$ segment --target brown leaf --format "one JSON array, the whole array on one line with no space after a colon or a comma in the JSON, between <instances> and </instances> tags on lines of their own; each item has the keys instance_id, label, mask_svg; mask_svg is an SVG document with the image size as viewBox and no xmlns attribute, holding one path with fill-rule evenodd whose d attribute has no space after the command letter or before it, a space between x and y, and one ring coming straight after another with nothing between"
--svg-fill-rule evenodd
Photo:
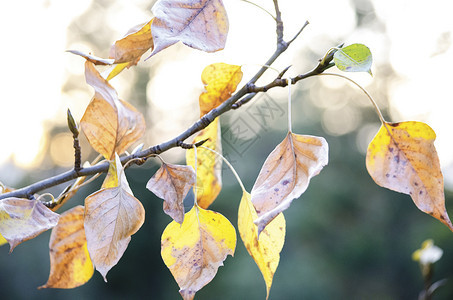
<instances>
[{"instance_id":1,"label":"brown leaf","mask_svg":"<svg viewBox=\"0 0 453 300\"><path fill-rule=\"evenodd\" d=\"M91 278L94 272L94 268L88 253L83 221L84 219L84 206L77 206L61 214L60 218L57 226L53 228L49 243L50 253L50 262L51 266L49 278L46 284L38 288L66 288L64 289L74 288L84 284Z\"/></svg>"},{"instance_id":2,"label":"brown leaf","mask_svg":"<svg viewBox=\"0 0 453 300\"><path fill-rule=\"evenodd\" d=\"M436 133L425 123L411 121L398 123L384 123L368 147L366 160L367 170L377 184L386 188L409 195L420 210L431 215L439 220L453 231L453 226L446 211L445 202L443 178L438 157L434 144Z\"/></svg>"},{"instance_id":3,"label":"brown leaf","mask_svg":"<svg viewBox=\"0 0 453 300\"><path fill-rule=\"evenodd\" d=\"M221 191L222 185L221 169L222 167L222 159L212 152L202 148L197 148L197 183L196 196L198 205L206 210L211 205ZM192 143L196 143L203 140L208 139L203 145L220 153L222 153L221 137L219 118L216 118L214 121L196 135ZM195 152L189 149L186 153L186 163L195 169Z\"/></svg>"},{"instance_id":4,"label":"brown leaf","mask_svg":"<svg viewBox=\"0 0 453 300\"><path fill-rule=\"evenodd\" d=\"M186 45L193 48L208 52L212 52L224 49L229 26L227 14L221 0L160 0L153 6L152 10L155 17L151 25L151 30L154 42L154 49L150 57L164 49L180 41Z\"/></svg>"},{"instance_id":5,"label":"brown leaf","mask_svg":"<svg viewBox=\"0 0 453 300\"><path fill-rule=\"evenodd\" d=\"M163 163L161 167L147 183L146 187L157 196L164 199L163 208L164 212L171 217L178 223L182 224L184 217L184 204L183 202L184 198L196 181L196 175L194 169L190 166L169 164Z\"/></svg>"},{"instance_id":6,"label":"brown leaf","mask_svg":"<svg viewBox=\"0 0 453 300\"><path fill-rule=\"evenodd\" d=\"M128 67L132 66L137 64L143 54L150 49L153 48L153 41L151 33L151 26L152 20L147 23L138 25L130 29L127 35L123 38L115 42L110 49L109 57L114 59L115 63L122 63L129 62Z\"/></svg>"},{"instance_id":7,"label":"brown leaf","mask_svg":"<svg viewBox=\"0 0 453 300\"><path fill-rule=\"evenodd\" d=\"M132 106L126 102L119 100L116 92L110 84L104 79L100 75L91 63L86 61L86 80L95 90L95 95L88 106L80 123L81 127L92 147L106 158L110 160L114 158L115 153L123 153L128 147L139 139L145 133L145 123L143 115Z\"/></svg>"},{"instance_id":8,"label":"brown leaf","mask_svg":"<svg viewBox=\"0 0 453 300\"><path fill-rule=\"evenodd\" d=\"M201 94L199 98L200 114L202 116L228 99L235 90L242 79L243 73L240 66L226 64L224 63L217 63L207 66L203 71L201 77L202 81L205 85L206 91Z\"/></svg>"},{"instance_id":9,"label":"brown leaf","mask_svg":"<svg viewBox=\"0 0 453 300\"><path fill-rule=\"evenodd\" d=\"M254 222L258 227L258 234L264 229L266 225L276 217L281 212L287 209L290 205L293 199L297 198L307 189L310 179L319 173L328 161L328 145L324 138L304 135L300 135L289 132L285 139L277 146L267 158L251 191L251 200L255 208L259 218Z\"/></svg>"},{"instance_id":10,"label":"brown leaf","mask_svg":"<svg viewBox=\"0 0 453 300\"><path fill-rule=\"evenodd\" d=\"M106 188L92 194L85 199L85 221L84 225L85 229L89 254L96 268L102 275L106 282L106 274L119 260L125 251L131 239L131 235L137 232L144 222L145 211L141 203L132 194L125 178L122 174L123 170L118 155L115 155L118 183L117 187Z\"/></svg>"},{"instance_id":11,"label":"brown leaf","mask_svg":"<svg viewBox=\"0 0 453 300\"><path fill-rule=\"evenodd\" d=\"M10 253L18 244L31 239L37 236L43 232L57 225L59 217L59 215L53 212L37 200L31 200L19 198L8 198L0 200L0 234L10 243Z\"/></svg>"},{"instance_id":12,"label":"brown leaf","mask_svg":"<svg viewBox=\"0 0 453 300\"><path fill-rule=\"evenodd\" d=\"M56 205L50 208L50 209L55 212L56 211L61 207L78 192L80 186L85 182L86 178L85 176L81 176L83 177L78 177L73 183L65 188L57 199L55 199ZM90 165L87 161L84 165L84 167L86 167L90 166Z\"/></svg>"}]
</instances>

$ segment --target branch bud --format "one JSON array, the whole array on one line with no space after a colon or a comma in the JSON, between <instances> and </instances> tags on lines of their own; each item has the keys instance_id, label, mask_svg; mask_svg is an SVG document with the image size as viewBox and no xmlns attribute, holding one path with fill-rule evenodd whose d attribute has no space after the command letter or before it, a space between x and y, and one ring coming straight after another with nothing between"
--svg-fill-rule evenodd
<instances>
[{"instance_id":1,"label":"branch bud","mask_svg":"<svg viewBox=\"0 0 453 300\"><path fill-rule=\"evenodd\" d=\"M77 125L69 109L67 111L67 118L68 126L70 130L73 134L74 138L77 138L79 134L78 126Z\"/></svg>"}]
</instances>

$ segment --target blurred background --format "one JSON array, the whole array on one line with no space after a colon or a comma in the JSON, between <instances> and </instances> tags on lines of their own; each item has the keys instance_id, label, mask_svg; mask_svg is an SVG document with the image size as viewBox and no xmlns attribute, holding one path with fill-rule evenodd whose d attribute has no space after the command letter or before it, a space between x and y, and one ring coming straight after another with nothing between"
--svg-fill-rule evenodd
<instances>
[{"instance_id":1,"label":"blurred background","mask_svg":"<svg viewBox=\"0 0 453 300\"><path fill-rule=\"evenodd\" d=\"M415 299L424 286L418 264L411 259L412 253L429 237L444 251L444 255L435 267L434 279L451 278L433 299L453 299L453 235L443 224L416 209L409 196L389 191L376 185L365 170L366 147L379 128L379 120L368 99L344 79L324 76L300 81L293 89L293 131L297 133L324 136L330 145L329 164L311 183L308 189L286 212L287 236L269 299ZM71 49L107 58L110 45L136 25L150 20L153 0L36 0L2 2L0 24L3 41L0 53L2 58L0 126L2 137L0 152L0 181L7 186L18 188L70 169L73 162L72 136L66 125L66 110L70 108L74 117L79 121L94 91L85 84L83 59L63 51ZM437 133L436 145L445 179L447 209L453 217L453 161L451 72L453 61L451 3L445 0L420 1L386 0L344 0L300 1L280 0L286 40L290 40L307 19L311 23L273 66L279 71L292 64L287 74L292 76L309 71L330 48L341 44L364 43L373 53L373 78L368 74L346 74L365 87L375 98L388 121L416 120L428 123ZM163 142L179 134L198 119L198 96L203 90L200 75L205 66L217 62L242 65L245 83L275 50L275 24L271 17L256 7L239 0L224 1L230 21L230 30L225 51L209 54L177 44L113 79L111 83L116 89L121 99L127 100L145 114L148 130L143 140L146 147ZM162 201L144 188L160 164L151 160L141 167L131 167L126 172L130 186L147 211L145 224L133 237L122 259L108 274L107 284L97 271L87 285L71 290L37 290L48 278L49 268L48 243L50 231L20 245L10 255L8 245L0 247L0 289L3 299L94 299L101 296L110 299L179 299L178 286L160 258L160 235L171 219L162 212ZM229 112L221 117L224 154L236 168L246 187L250 191L266 157L285 136L287 129L286 89L277 88L256 97L252 102L238 110ZM213 281L197 293L197 299L265 299L265 286L261 275L239 238L235 258L228 257ZM236 226L241 190L230 171L224 167L222 192L210 208L223 214ZM100 188L102 181L101 177L60 208L59 213L83 202L85 197ZM171 163L184 163L184 150L174 149L163 155ZM91 160L97 155L82 136L82 160ZM255 0L257 4L273 13L272 0ZM270 69L259 82L265 83L273 79L277 73ZM48 190L58 196L65 185Z\"/></svg>"}]
</instances>

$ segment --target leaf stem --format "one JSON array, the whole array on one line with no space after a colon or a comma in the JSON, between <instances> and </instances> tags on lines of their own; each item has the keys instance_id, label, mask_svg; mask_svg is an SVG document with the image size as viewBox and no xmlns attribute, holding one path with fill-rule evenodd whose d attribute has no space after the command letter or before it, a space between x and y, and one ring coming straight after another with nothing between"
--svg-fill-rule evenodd
<instances>
[{"instance_id":1,"label":"leaf stem","mask_svg":"<svg viewBox=\"0 0 453 300\"><path fill-rule=\"evenodd\" d=\"M253 2L246 0L240 0L242 1L255 6L257 7L268 14L268 15L272 17L275 22L276 18L276 17L269 12L269 11L257 4Z\"/></svg>"},{"instance_id":2,"label":"leaf stem","mask_svg":"<svg viewBox=\"0 0 453 300\"><path fill-rule=\"evenodd\" d=\"M378 115L379 118L382 123L382 124L386 124L386 122L376 102L372 97L367 91L366 89L362 87L362 86L352 79L346 76L340 74L332 73L321 73L316 75L322 75L335 76L343 78L351 82L364 92L371 102L374 107L375 110Z\"/></svg>"},{"instance_id":3,"label":"leaf stem","mask_svg":"<svg viewBox=\"0 0 453 300\"><path fill-rule=\"evenodd\" d=\"M198 207L197 199L198 183L197 166L198 162L197 157L197 147L194 143L193 147L194 151L194 169L196 177L195 178L195 184L193 185L194 197L194 206ZM202 145L201 147L203 147Z\"/></svg>"},{"instance_id":4,"label":"leaf stem","mask_svg":"<svg viewBox=\"0 0 453 300\"><path fill-rule=\"evenodd\" d=\"M292 82L291 78L289 78L287 79L288 85L288 131L291 132L292 132L292 116L291 118L292 113L291 102L292 102L291 97L291 88Z\"/></svg>"},{"instance_id":5,"label":"leaf stem","mask_svg":"<svg viewBox=\"0 0 453 300\"><path fill-rule=\"evenodd\" d=\"M44 193L40 195L36 200L45 203L49 202L50 201L45 202L40 199L44 198L45 196L49 196L51 199L50 203L51 202L52 204L55 200L54 196L50 193Z\"/></svg>"},{"instance_id":6,"label":"leaf stem","mask_svg":"<svg viewBox=\"0 0 453 300\"><path fill-rule=\"evenodd\" d=\"M207 147L203 146L201 146L201 147L214 153L222 159L228 166L229 167L236 178L243 192L246 192L246 190L238 174L234 168L228 160L222 155L216 151Z\"/></svg>"},{"instance_id":7,"label":"leaf stem","mask_svg":"<svg viewBox=\"0 0 453 300\"><path fill-rule=\"evenodd\" d=\"M241 67L248 66L258 66L264 68L270 69L275 71L276 72L280 74L280 71L277 69L269 65L256 64L252 63L244 63L246 64L242 64Z\"/></svg>"}]
</instances>

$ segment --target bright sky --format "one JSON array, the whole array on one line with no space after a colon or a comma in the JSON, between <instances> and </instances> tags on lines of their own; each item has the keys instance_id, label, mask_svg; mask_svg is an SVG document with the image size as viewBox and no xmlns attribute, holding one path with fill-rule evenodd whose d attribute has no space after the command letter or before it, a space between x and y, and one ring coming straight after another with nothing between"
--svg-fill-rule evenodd
<instances>
[{"instance_id":1,"label":"bright sky","mask_svg":"<svg viewBox=\"0 0 453 300\"><path fill-rule=\"evenodd\" d=\"M425 1L385 0L373 0L373 4L378 18L385 27L387 37L370 30L355 30L356 17L349 0L299 1L281 0L280 4L285 24L285 35L292 36L307 19L310 25L288 51L276 63L277 70L292 64L294 72L307 70L312 65L306 65L303 61L298 65L297 53L300 48L309 47L316 51L327 50L333 42L343 39L348 44L358 42L363 43L370 47L376 64L390 60L393 68L403 79L393 83L389 92L391 99L391 121L416 120L427 122L437 133L436 144L447 184L453 188L453 141L451 134L453 127L453 97L450 89L453 79L451 73L453 61L453 20L450 16L453 6L448 0L431 0L428 6ZM66 122L64 113L68 106L75 107L77 103L61 92L62 86L68 77L83 71L82 62L71 59L65 51L68 47L66 35L68 25L91 6L91 0L29 0L25 1L3 1L0 8L5 13L0 20L3 45L0 49L3 67L1 92L0 127L2 131L2 146L0 150L0 165L12 160L21 167L32 168L41 163L40 156L43 147L48 141L44 133L52 124ZM202 87L199 79L202 69L208 64L221 61L244 66L245 78L256 70L258 64L262 64L273 51L275 41L273 20L255 7L238 0L225 1L230 21L230 31L226 50L209 55L193 50L186 51L187 56L166 58L163 52L158 78L148 87L147 97L166 121L161 128L171 129L161 133L160 141L180 132L180 128L172 128L172 119L177 118L178 107L186 105L187 99L197 99ZM112 42L123 35L130 27L146 21L151 14L138 8L145 0L117 0L109 11L108 25L112 28ZM113 83L120 95L127 92L127 82L119 80ZM89 101L92 91L88 88L80 93L88 97L76 115L80 118L84 106ZM359 75L353 77L366 86L372 81L367 74ZM255 1L272 12L272 0ZM178 89L173 89L175 74L182 74L185 78L178 83ZM374 72L375 79L381 74ZM332 112L327 110L326 117Z\"/></svg>"}]
</instances>

